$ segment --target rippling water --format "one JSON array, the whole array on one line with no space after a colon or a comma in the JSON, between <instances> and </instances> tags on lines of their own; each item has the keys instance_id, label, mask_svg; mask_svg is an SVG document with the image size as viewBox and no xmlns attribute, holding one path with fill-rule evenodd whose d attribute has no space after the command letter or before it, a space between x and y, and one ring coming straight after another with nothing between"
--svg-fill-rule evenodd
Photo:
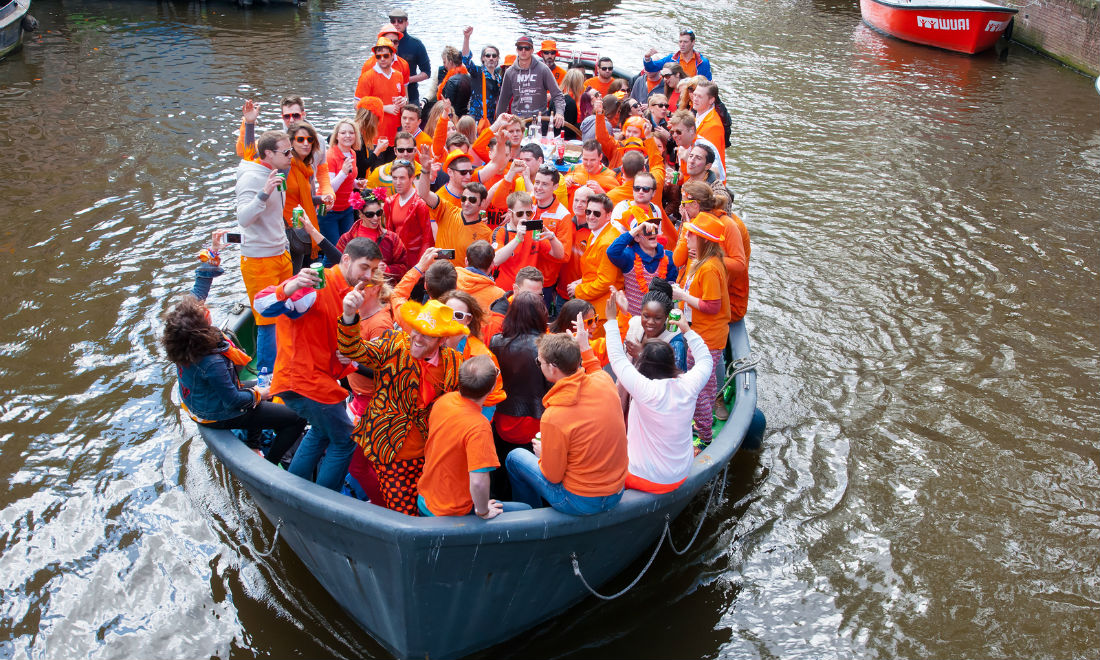
<instances>
[{"instance_id":1,"label":"rippling water","mask_svg":"<svg viewBox=\"0 0 1100 660\"><path fill-rule=\"evenodd\" d=\"M753 239L751 322L754 347L765 355L759 394L771 427L762 452L733 462L724 497L684 561L664 552L633 594L608 604L587 602L492 655L575 657L1089 658L1100 645L1100 442L1097 437L1100 111L1090 80L1019 47L970 58L888 40L861 24L855 3L834 1L709 3L575 2L556 8L529 1L488 4L468 0L442 5L404 2L435 62L444 44L461 44L459 16L476 23L474 42L506 45L519 31L602 48L622 63L637 60L649 44L670 45L677 25L695 27L735 121L728 168ZM305 96L310 116L324 129L352 109L351 86L385 7L355 0L243 11L225 4L36 1L42 31L0 65L0 140L8 165L0 184L0 260L7 274L0 313L0 439L0 657L385 656L341 611L284 545L265 559L273 530L180 418L171 397L172 375L156 348L157 318L190 281L193 255L213 228L232 222L233 138L244 98L257 98L273 124L275 101L288 90ZM226 275L213 296L223 306L244 295L240 281ZM673 527L677 543L687 542L702 508Z\"/></svg>"}]
</instances>

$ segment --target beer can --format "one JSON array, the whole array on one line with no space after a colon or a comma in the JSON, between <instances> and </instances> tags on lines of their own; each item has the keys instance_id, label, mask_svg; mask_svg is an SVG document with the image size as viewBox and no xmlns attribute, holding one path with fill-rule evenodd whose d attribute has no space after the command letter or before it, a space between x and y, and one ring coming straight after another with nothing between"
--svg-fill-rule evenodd
<instances>
[{"instance_id":1,"label":"beer can","mask_svg":"<svg viewBox=\"0 0 1100 660\"><path fill-rule=\"evenodd\" d=\"M317 274L320 280L319 284L313 288L320 289L325 288L326 284L325 275L325 270L322 262L313 262L310 266Z\"/></svg>"},{"instance_id":2,"label":"beer can","mask_svg":"<svg viewBox=\"0 0 1100 660\"><path fill-rule=\"evenodd\" d=\"M302 209L295 209L292 214L292 225L294 228L298 228L302 227L302 221L301 219L304 212Z\"/></svg>"},{"instance_id":3,"label":"beer can","mask_svg":"<svg viewBox=\"0 0 1100 660\"><path fill-rule=\"evenodd\" d=\"M278 176L279 178L279 182L277 186L277 190L285 192L286 190L286 175L280 173Z\"/></svg>"},{"instance_id":4,"label":"beer can","mask_svg":"<svg viewBox=\"0 0 1100 660\"><path fill-rule=\"evenodd\" d=\"M538 241L540 237L541 233L540 230L536 229L537 230L533 230L533 240Z\"/></svg>"},{"instance_id":5,"label":"beer can","mask_svg":"<svg viewBox=\"0 0 1100 660\"><path fill-rule=\"evenodd\" d=\"M322 202L322 203L319 204L317 211L318 216L322 216L326 214L327 213L327 209L326 204Z\"/></svg>"},{"instance_id":6,"label":"beer can","mask_svg":"<svg viewBox=\"0 0 1100 660\"><path fill-rule=\"evenodd\" d=\"M669 332L676 332L678 329L676 323L682 319L682 314L681 310L673 308L669 313L666 325L666 330Z\"/></svg>"}]
</instances>

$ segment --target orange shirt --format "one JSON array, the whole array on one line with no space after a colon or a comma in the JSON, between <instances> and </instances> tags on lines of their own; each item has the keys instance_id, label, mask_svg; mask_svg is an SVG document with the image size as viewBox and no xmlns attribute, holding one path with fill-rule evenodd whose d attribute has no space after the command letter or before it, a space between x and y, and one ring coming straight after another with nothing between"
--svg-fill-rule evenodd
<instances>
[{"instance_id":1,"label":"orange shirt","mask_svg":"<svg viewBox=\"0 0 1100 660\"><path fill-rule=\"evenodd\" d=\"M495 277L497 285L508 291L512 290L516 275L520 269L526 266L536 266L540 255L548 255L551 249L550 242L546 240L534 241L532 231L527 231L524 235L522 242L505 262L499 266L499 274ZM493 230L491 245L498 250L515 238L516 233L505 224Z\"/></svg>"},{"instance_id":2,"label":"orange shirt","mask_svg":"<svg viewBox=\"0 0 1100 660\"><path fill-rule=\"evenodd\" d=\"M567 176L572 179L572 184L568 186L568 190L570 202L572 201L573 195L577 188L586 185L589 180L593 180L601 186L605 192L614 188L620 184L618 177L612 169L601 165L599 171L595 173L590 173L584 168L583 164L578 163L571 168Z\"/></svg>"},{"instance_id":3,"label":"orange shirt","mask_svg":"<svg viewBox=\"0 0 1100 660\"><path fill-rule=\"evenodd\" d=\"M562 83L567 72L566 68L556 64L551 70L558 85L560 87Z\"/></svg>"},{"instance_id":4,"label":"orange shirt","mask_svg":"<svg viewBox=\"0 0 1100 660\"><path fill-rule=\"evenodd\" d=\"M435 242L435 247L455 250L455 258L450 260L457 268L464 267L466 250L470 244L478 240L490 240L492 231L485 222L479 219L473 223L467 223L463 217L460 208L440 197L435 209L430 209L430 216L437 226Z\"/></svg>"},{"instance_id":5,"label":"orange shirt","mask_svg":"<svg viewBox=\"0 0 1100 660\"><path fill-rule=\"evenodd\" d=\"M399 57L395 57L393 61L392 68L402 74L403 80L407 84L410 77L410 69L407 61L403 58ZM361 68L360 76L359 80L361 81L364 75L369 71L374 68L378 61L372 53ZM359 88L359 82L357 82L357 91ZM356 94L357 97L361 97L361 94Z\"/></svg>"},{"instance_id":6,"label":"orange shirt","mask_svg":"<svg viewBox=\"0 0 1100 660\"><path fill-rule=\"evenodd\" d=\"M614 76L606 82L603 82L598 76L594 76L585 80L583 84L587 87L590 87L597 90L601 96L607 94L611 83L614 79Z\"/></svg>"},{"instance_id":7,"label":"orange shirt","mask_svg":"<svg viewBox=\"0 0 1100 660\"><path fill-rule=\"evenodd\" d=\"M725 225L725 239L722 245L730 312L732 321L740 320L746 314L749 286L747 265L748 260L744 250L743 236L730 216L724 215L718 217ZM679 268L688 263L686 237L686 230L682 227L674 250L673 261ZM682 273L687 268L681 268Z\"/></svg>"},{"instance_id":8,"label":"orange shirt","mask_svg":"<svg viewBox=\"0 0 1100 660\"><path fill-rule=\"evenodd\" d=\"M691 327L703 338L711 352L724 349L728 336L730 317L730 302L727 294L726 269L719 259L710 259L699 266L698 270L690 277L690 283L687 287L688 293L703 301L720 300L720 311L716 314L707 314L697 309L691 309ZM682 271L681 286L687 281L692 263Z\"/></svg>"},{"instance_id":9,"label":"orange shirt","mask_svg":"<svg viewBox=\"0 0 1100 660\"><path fill-rule=\"evenodd\" d=\"M429 510L437 516L460 516L470 513L474 505L470 492L469 473L499 466L489 421L482 415L480 406L455 392L450 392L437 399L429 417L429 434L425 448L425 464L418 488Z\"/></svg>"},{"instance_id":10,"label":"orange shirt","mask_svg":"<svg viewBox=\"0 0 1100 660\"><path fill-rule=\"evenodd\" d=\"M540 431L542 435L542 455L539 462L542 473L550 482L562 484L570 493L588 497L609 496L621 491L625 482L628 463L625 423L622 414L607 414L620 405L617 390L609 375L601 369L588 374L584 368L556 382L543 398L545 409L540 420Z\"/></svg>"},{"instance_id":11,"label":"orange shirt","mask_svg":"<svg viewBox=\"0 0 1100 660\"><path fill-rule=\"evenodd\" d=\"M564 253L562 259L556 259L548 254L539 256L536 265L544 277L544 287L553 287L558 281L562 265L567 262L572 251L574 231L573 216L555 197L546 209L539 207L536 202L535 218L543 221L545 231L552 231L563 245Z\"/></svg>"},{"instance_id":12,"label":"orange shirt","mask_svg":"<svg viewBox=\"0 0 1100 660\"><path fill-rule=\"evenodd\" d=\"M393 104L393 98L405 96L407 92L405 80L400 73L392 68L388 77L381 73L378 68L372 68L367 71L365 75L360 78L356 91L356 97L372 96L379 99L383 106ZM400 127L400 112L396 114L390 114L384 113L379 123L378 136L387 138L392 145L395 141L395 137Z\"/></svg>"}]
</instances>

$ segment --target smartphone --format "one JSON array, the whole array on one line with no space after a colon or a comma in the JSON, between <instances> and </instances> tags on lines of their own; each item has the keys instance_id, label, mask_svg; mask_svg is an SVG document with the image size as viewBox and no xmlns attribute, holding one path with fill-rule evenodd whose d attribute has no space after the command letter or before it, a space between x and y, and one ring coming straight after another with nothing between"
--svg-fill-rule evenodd
<instances>
[{"instance_id":1,"label":"smartphone","mask_svg":"<svg viewBox=\"0 0 1100 660\"><path fill-rule=\"evenodd\" d=\"M242 241L242 235L239 233L226 233L226 243L235 243L240 244Z\"/></svg>"},{"instance_id":2,"label":"smartphone","mask_svg":"<svg viewBox=\"0 0 1100 660\"><path fill-rule=\"evenodd\" d=\"M525 220L524 223L525 229L528 231L538 230L540 231L544 229L544 225L543 221L540 217L539 219L533 219Z\"/></svg>"},{"instance_id":3,"label":"smartphone","mask_svg":"<svg viewBox=\"0 0 1100 660\"><path fill-rule=\"evenodd\" d=\"M437 251L437 259L454 259L456 256L456 251L453 249L441 249Z\"/></svg>"}]
</instances>

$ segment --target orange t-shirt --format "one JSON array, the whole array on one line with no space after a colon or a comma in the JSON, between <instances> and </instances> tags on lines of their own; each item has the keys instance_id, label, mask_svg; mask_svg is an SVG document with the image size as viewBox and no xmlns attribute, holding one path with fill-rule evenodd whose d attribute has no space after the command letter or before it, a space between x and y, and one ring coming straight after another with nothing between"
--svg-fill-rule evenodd
<instances>
[{"instance_id":1,"label":"orange t-shirt","mask_svg":"<svg viewBox=\"0 0 1100 660\"><path fill-rule=\"evenodd\" d=\"M367 71L360 79L356 91L356 97L372 96L379 99L383 106L393 104L394 97L405 96L407 92L405 80L400 72L392 68L388 78L373 68ZM379 121L378 136L388 138L390 145L394 143L396 134L400 128L400 114L388 114L384 113Z\"/></svg>"},{"instance_id":2,"label":"orange t-shirt","mask_svg":"<svg viewBox=\"0 0 1100 660\"><path fill-rule=\"evenodd\" d=\"M713 258L703 263L694 274L688 287L688 293L703 301L720 300L720 311L716 314L707 314L695 308L691 309L691 326L703 339L711 351L724 350L728 337L730 317L730 306L726 278L726 269L721 259ZM682 272L685 283L692 263L690 262Z\"/></svg>"},{"instance_id":3,"label":"orange t-shirt","mask_svg":"<svg viewBox=\"0 0 1100 660\"><path fill-rule=\"evenodd\" d=\"M481 412L481 407L456 392L451 392L439 397L429 416L429 434L425 447L425 465L417 487L429 510L437 516L460 516L470 513L474 505L470 491L469 473L499 466L490 423Z\"/></svg>"},{"instance_id":4,"label":"orange t-shirt","mask_svg":"<svg viewBox=\"0 0 1100 660\"><path fill-rule=\"evenodd\" d=\"M455 250L455 258L450 260L456 268L464 267L466 250L473 242L480 240L490 241L492 231L484 221L480 220L471 224L466 223L459 207L440 197L435 209L430 209L430 217L436 222L437 230L435 241L435 247Z\"/></svg>"},{"instance_id":5,"label":"orange t-shirt","mask_svg":"<svg viewBox=\"0 0 1100 660\"><path fill-rule=\"evenodd\" d=\"M548 254L538 258L536 265L544 277L544 286L549 287L556 285L562 267L569 259L572 252L574 230L573 217L569 210L555 198L549 207L545 209L536 205L534 218L543 220L545 231L552 231L563 245L564 253L563 258L555 259Z\"/></svg>"},{"instance_id":6,"label":"orange t-shirt","mask_svg":"<svg viewBox=\"0 0 1100 660\"><path fill-rule=\"evenodd\" d=\"M598 76L594 76L585 80L583 84L587 87L590 87L597 90L602 95L607 95L611 83L614 79L613 77L606 82L601 81Z\"/></svg>"},{"instance_id":7,"label":"orange t-shirt","mask_svg":"<svg viewBox=\"0 0 1100 660\"><path fill-rule=\"evenodd\" d=\"M533 231L526 231L521 243L507 260L499 266L499 274L495 277L496 284L507 291L511 291L514 285L515 277L519 270L526 266L537 266L540 255L548 256L551 248L549 240L533 241ZM515 238L515 232L506 225L502 225L493 231L491 243L496 251Z\"/></svg>"}]
</instances>

